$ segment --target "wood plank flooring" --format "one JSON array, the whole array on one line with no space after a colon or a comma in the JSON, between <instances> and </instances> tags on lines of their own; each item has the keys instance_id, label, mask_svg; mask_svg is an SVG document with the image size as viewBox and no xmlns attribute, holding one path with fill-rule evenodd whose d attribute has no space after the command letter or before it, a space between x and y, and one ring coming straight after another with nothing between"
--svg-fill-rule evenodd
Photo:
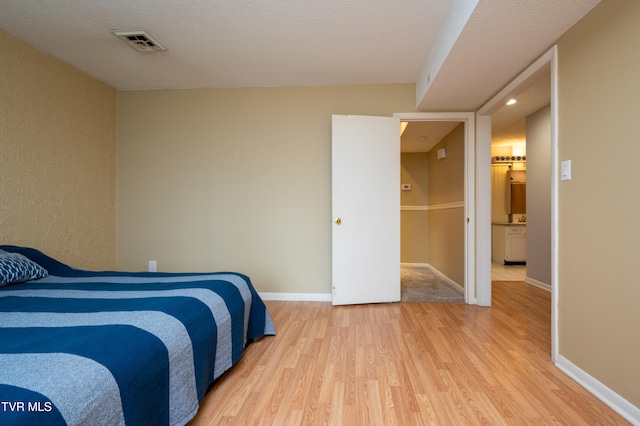
<instances>
[{"instance_id":1,"label":"wood plank flooring","mask_svg":"<svg viewBox=\"0 0 640 426\"><path fill-rule=\"evenodd\" d=\"M205 398L198 414L191 425L404 425L519 425L542 424L578 425L611 425L628 424L624 419L555 367L550 360L550 293L522 282L502 281L493 284L493 308L464 305L425 303L404 303L334 307L325 302L266 301L279 334L252 343L238 364L221 378Z\"/></svg>"}]
</instances>

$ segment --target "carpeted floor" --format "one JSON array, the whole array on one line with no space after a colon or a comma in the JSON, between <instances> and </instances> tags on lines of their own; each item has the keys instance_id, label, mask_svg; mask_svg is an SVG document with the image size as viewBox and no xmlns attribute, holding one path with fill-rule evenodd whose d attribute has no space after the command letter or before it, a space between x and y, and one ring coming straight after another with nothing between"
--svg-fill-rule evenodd
<instances>
[{"instance_id":1,"label":"carpeted floor","mask_svg":"<svg viewBox=\"0 0 640 426\"><path fill-rule=\"evenodd\" d=\"M429 302L452 303L464 303L464 295L459 289L455 287L426 267L405 266L401 266L401 300L409 302Z\"/></svg>"}]
</instances>

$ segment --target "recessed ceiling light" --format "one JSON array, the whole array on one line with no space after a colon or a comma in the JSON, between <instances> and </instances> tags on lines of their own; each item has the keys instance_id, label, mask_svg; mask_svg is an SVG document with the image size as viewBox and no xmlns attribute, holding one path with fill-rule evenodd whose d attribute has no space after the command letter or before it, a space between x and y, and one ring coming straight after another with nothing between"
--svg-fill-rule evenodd
<instances>
[{"instance_id":1,"label":"recessed ceiling light","mask_svg":"<svg viewBox=\"0 0 640 426\"><path fill-rule=\"evenodd\" d=\"M506 105L512 105L516 103L518 101L515 99L509 99L511 100L507 101Z\"/></svg>"}]
</instances>

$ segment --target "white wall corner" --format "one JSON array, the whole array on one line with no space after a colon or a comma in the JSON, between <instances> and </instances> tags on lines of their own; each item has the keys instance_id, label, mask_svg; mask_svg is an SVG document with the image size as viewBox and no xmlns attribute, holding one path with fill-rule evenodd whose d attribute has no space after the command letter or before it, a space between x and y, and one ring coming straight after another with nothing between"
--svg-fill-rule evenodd
<instances>
[{"instance_id":1,"label":"white wall corner","mask_svg":"<svg viewBox=\"0 0 640 426\"><path fill-rule=\"evenodd\" d=\"M476 278L476 296L477 304L481 306L491 306L492 300L491 261L491 171L487 164L490 157L491 123L490 116L476 115L476 119L475 186L475 217L476 223L475 227L476 237L474 250L475 256Z\"/></svg>"}]
</instances>

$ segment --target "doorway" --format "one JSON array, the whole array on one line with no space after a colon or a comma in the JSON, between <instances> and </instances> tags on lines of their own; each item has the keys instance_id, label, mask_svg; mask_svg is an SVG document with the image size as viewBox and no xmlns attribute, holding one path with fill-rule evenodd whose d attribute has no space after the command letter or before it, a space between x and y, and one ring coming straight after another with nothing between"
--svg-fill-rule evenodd
<instances>
[{"instance_id":1,"label":"doorway","mask_svg":"<svg viewBox=\"0 0 640 426\"><path fill-rule=\"evenodd\" d=\"M510 100L491 116L491 198L492 255L491 272L493 281L525 281L543 288L550 289L550 155L550 73L541 76L522 91L513 94ZM523 203L514 203L519 189L524 195Z\"/></svg>"},{"instance_id":2,"label":"doorway","mask_svg":"<svg viewBox=\"0 0 640 426\"><path fill-rule=\"evenodd\" d=\"M464 287L464 302L471 304L475 304L475 292L474 259L473 252L475 245L474 226L473 222L474 212L474 185L473 181L474 171L474 160L475 118L473 113L398 113L393 115L399 117L401 121L416 125L415 128L425 128L417 125L432 125L442 131L441 138L457 130L460 134L462 140L460 156L462 173L458 177L460 181L459 193L451 199L436 198L427 205L403 205L402 214L427 217L429 214L438 220L449 220L457 223L458 227L454 224L451 229L458 229L462 246L460 250L460 265L456 268L459 275L454 281ZM437 163L439 155L443 161L447 156L447 146L439 146L432 150L434 143L430 149L434 164L438 167L446 168L445 162ZM422 140L425 144L429 144L429 135L424 134L419 136L428 136ZM437 142L438 137L433 136L430 142ZM450 275L445 271L441 271L445 276ZM439 238L446 238L446 235L440 235ZM452 159L455 152L451 151ZM436 231L443 228L435 227Z\"/></svg>"},{"instance_id":3,"label":"doorway","mask_svg":"<svg viewBox=\"0 0 640 426\"><path fill-rule=\"evenodd\" d=\"M403 121L401 125L401 191L401 301L464 303L464 123L453 121Z\"/></svg>"},{"instance_id":4,"label":"doorway","mask_svg":"<svg viewBox=\"0 0 640 426\"><path fill-rule=\"evenodd\" d=\"M478 291L478 304L489 306L491 302L491 191L490 165L487 160L491 155L491 137L492 115L502 107L508 99L521 92L545 75L550 75L550 162L550 185L551 191L550 206L551 287L551 358L554 363L558 356L558 317L557 313L558 279L558 229L558 157L557 76L557 47L554 46L531 65L527 69L484 105L476 112L477 150L476 164L477 204L477 243L476 258L477 266L476 271Z\"/></svg>"},{"instance_id":5,"label":"doorway","mask_svg":"<svg viewBox=\"0 0 640 426\"><path fill-rule=\"evenodd\" d=\"M334 304L372 303L400 300L400 236L394 237L389 235L400 228L400 177L398 171L400 164L399 121L454 121L459 123L463 141L461 159L464 164L463 197L459 222L462 226L464 245L462 266L465 298L466 303L475 303L474 256L474 181L474 113L397 113L392 117L332 116L332 214L334 223L332 237L332 284ZM379 283L372 292L369 285L363 286L352 283ZM384 241L379 238L381 224L385 224ZM364 269L374 274L364 279L360 273ZM372 188L385 188L385 196L381 197L378 190ZM386 275L376 273L383 264ZM371 149L372 141L383 149ZM352 168L355 164L361 166L356 173ZM350 241L358 247L349 246ZM397 300L395 293L397 279ZM386 219L380 218L383 212Z\"/></svg>"}]
</instances>

